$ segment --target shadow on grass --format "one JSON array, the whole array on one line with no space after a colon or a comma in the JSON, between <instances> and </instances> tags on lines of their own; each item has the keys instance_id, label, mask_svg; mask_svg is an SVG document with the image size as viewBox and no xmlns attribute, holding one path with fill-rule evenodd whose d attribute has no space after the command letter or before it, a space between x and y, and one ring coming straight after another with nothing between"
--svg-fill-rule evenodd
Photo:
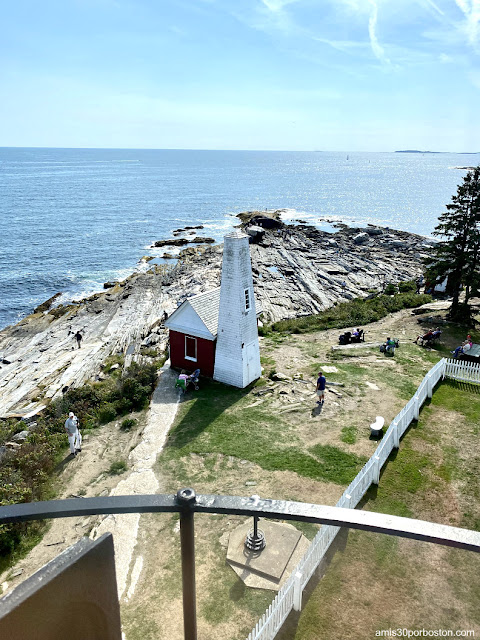
<instances>
[{"instance_id":1,"label":"shadow on grass","mask_svg":"<svg viewBox=\"0 0 480 640\"><path fill-rule=\"evenodd\" d=\"M221 383L206 379L202 384L202 388L196 392L194 397L186 396L184 401L190 401L191 405L181 420L170 433L165 447L177 449L181 449L187 446L195 440L220 416L250 393L252 385L242 389L227 386Z\"/></svg>"},{"instance_id":2,"label":"shadow on grass","mask_svg":"<svg viewBox=\"0 0 480 640\"><path fill-rule=\"evenodd\" d=\"M329 568L336 553L343 553L346 548L350 529L346 527L342 527L322 559L314 573L304 589L302 599L302 611L304 611L307 605L309 600ZM303 612L295 612L293 608L276 637L277 640L290 640L295 637L298 623Z\"/></svg>"}]
</instances>

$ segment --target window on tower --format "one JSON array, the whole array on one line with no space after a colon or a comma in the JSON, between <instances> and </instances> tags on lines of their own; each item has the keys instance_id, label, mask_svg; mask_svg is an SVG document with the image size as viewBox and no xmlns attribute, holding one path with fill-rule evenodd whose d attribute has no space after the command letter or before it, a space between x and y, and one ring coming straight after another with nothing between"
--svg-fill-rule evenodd
<instances>
[{"instance_id":1,"label":"window on tower","mask_svg":"<svg viewBox=\"0 0 480 640\"><path fill-rule=\"evenodd\" d=\"M250 309L250 291L248 288L244 290L245 298L245 311L249 311Z\"/></svg>"}]
</instances>

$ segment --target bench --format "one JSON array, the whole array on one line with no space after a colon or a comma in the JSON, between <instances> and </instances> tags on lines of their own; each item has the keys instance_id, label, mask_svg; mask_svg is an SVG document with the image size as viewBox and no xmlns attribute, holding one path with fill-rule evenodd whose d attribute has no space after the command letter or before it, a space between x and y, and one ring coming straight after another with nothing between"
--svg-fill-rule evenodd
<instances>
[{"instance_id":1,"label":"bench","mask_svg":"<svg viewBox=\"0 0 480 640\"><path fill-rule=\"evenodd\" d=\"M471 348L466 354L459 354L457 359L463 361L476 363L480 363L480 344L474 343Z\"/></svg>"}]
</instances>

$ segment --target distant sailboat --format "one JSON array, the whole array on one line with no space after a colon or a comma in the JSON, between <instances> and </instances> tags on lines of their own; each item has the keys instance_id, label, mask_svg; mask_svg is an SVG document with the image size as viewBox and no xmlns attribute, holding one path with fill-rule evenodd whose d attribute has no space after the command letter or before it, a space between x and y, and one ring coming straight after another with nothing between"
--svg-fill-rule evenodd
<instances>
[{"instance_id":1,"label":"distant sailboat","mask_svg":"<svg viewBox=\"0 0 480 640\"><path fill-rule=\"evenodd\" d=\"M348 162L349 158L349 155L347 155L346 159Z\"/></svg>"}]
</instances>

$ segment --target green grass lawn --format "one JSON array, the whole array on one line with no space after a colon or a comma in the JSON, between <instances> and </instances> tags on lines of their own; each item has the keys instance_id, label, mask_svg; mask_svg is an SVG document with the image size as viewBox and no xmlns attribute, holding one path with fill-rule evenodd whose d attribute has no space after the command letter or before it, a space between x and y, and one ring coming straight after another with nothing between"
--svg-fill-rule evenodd
<instances>
[{"instance_id":1,"label":"green grass lawn","mask_svg":"<svg viewBox=\"0 0 480 640\"><path fill-rule=\"evenodd\" d=\"M474 553L432 546L428 544L357 531L349 531L344 548L335 553L324 578L311 591L300 616L291 616L278 639L313 640L321 637L327 640L335 638L371 639L378 630L398 627L436 629L480 629L479 587L480 558ZM430 403L422 411L418 423L414 422L402 440L399 450L393 452L382 473L379 486L372 486L364 497L363 508L374 511L427 520L480 530L480 480L478 472L478 419L480 415L480 388L447 380L437 388Z\"/></svg>"},{"instance_id":2,"label":"green grass lawn","mask_svg":"<svg viewBox=\"0 0 480 640\"><path fill-rule=\"evenodd\" d=\"M292 425L271 409L268 403L264 406L251 406L250 389L237 389L211 381L205 381L199 391L180 406L176 423L169 436L163 456L168 460L181 459L191 454L205 456L215 453L250 461L269 471L292 471L304 477L348 485L368 459L348 453L334 446L306 446Z\"/></svg>"}]
</instances>

